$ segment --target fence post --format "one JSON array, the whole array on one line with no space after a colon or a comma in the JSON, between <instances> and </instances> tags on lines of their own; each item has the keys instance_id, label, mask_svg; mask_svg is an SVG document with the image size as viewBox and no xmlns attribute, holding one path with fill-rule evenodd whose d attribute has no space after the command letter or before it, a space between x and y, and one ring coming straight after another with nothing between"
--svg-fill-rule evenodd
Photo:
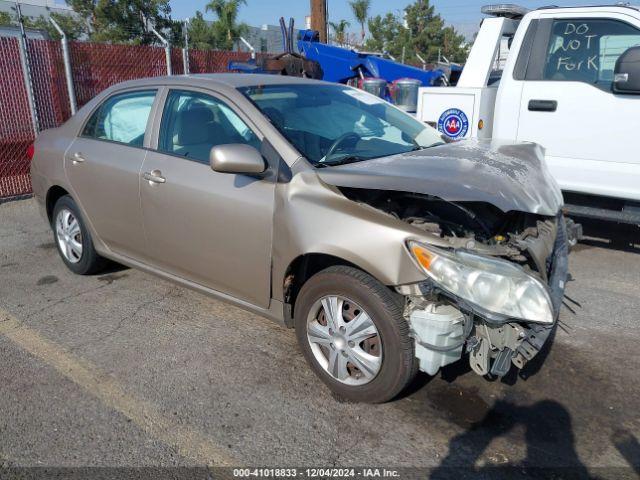
<instances>
[{"instance_id":1,"label":"fence post","mask_svg":"<svg viewBox=\"0 0 640 480\"><path fill-rule=\"evenodd\" d=\"M38 114L36 108L35 99L35 95L31 76L31 72L27 48L27 41L21 9L19 1L16 0L16 9L20 26L21 35L19 41L19 51L24 80L27 91L27 96L29 108L31 112L32 126L36 137L40 131Z\"/></svg>"},{"instance_id":2,"label":"fence post","mask_svg":"<svg viewBox=\"0 0 640 480\"><path fill-rule=\"evenodd\" d=\"M188 33L189 19L185 19L183 26L184 38L184 48L182 49L183 67L184 74L187 75L190 73L189 57L188 48L189 50L188 37Z\"/></svg>"},{"instance_id":3,"label":"fence post","mask_svg":"<svg viewBox=\"0 0 640 480\"><path fill-rule=\"evenodd\" d=\"M68 41L66 34L52 17L48 17L51 23L61 36L61 41L65 74L66 82L70 105L71 113L74 116L77 110L77 106L73 82L69 50Z\"/></svg>"},{"instance_id":4,"label":"fence post","mask_svg":"<svg viewBox=\"0 0 640 480\"><path fill-rule=\"evenodd\" d=\"M166 61L167 75L170 76L172 75L171 54L171 47L169 41L157 32L152 26L150 29L152 33L154 33L162 43L164 45Z\"/></svg>"}]
</instances>

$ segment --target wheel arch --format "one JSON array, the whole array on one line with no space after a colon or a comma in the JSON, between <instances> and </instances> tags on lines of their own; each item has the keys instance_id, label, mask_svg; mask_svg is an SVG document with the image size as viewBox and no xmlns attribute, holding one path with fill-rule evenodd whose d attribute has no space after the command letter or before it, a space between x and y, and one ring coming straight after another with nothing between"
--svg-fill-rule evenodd
<instances>
[{"instance_id":1,"label":"wheel arch","mask_svg":"<svg viewBox=\"0 0 640 480\"><path fill-rule=\"evenodd\" d=\"M58 185L53 185L47 190L45 204L47 217L50 224L53 219L53 210L57 201L62 197L70 193L64 188Z\"/></svg>"},{"instance_id":2,"label":"wheel arch","mask_svg":"<svg viewBox=\"0 0 640 480\"><path fill-rule=\"evenodd\" d=\"M376 278L373 274L360 266L339 256L318 252L314 253L308 253L300 255L293 260L286 269L282 284L286 312L285 317L285 324L289 327L293 327L293 319L296 299L303 285L315 274L327 268L334 266L347 266L355 268L364 272Z\"/></svg>"}]
</instances>

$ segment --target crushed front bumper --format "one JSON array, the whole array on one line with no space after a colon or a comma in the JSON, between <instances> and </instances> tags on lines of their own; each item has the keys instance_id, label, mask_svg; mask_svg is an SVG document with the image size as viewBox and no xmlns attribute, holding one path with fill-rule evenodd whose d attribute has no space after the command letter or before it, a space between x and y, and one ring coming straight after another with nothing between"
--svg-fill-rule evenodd
<instances>
[{"instance_id":1,"label":"crushed front bumper","mask_svg":"<svg viewBox=\"0 0 640 480\"><path fill-rule=\"evenodd\" d=\"M417 284L398 287L397 291L405 295L409 304L413 304L413 311L429 307L435 299L436 303L444 301L453 306L466 318L473 322L473 327L461 341L453 342L460 334L460 327L454 328L445 335L451 337L451 348L465 344L472 370L481 375L505 376L513 364L520 369L539 353L556 328L568 275L568 261L569 245L565 219L560 215L557 219L557 231L551 252L546 259L546 275L554 316L553 324L545 325L525 322L508 318L485 311L445 292L429 280ZM434 351L440 352L440 357L430 363L432 365L452 363L452 351L436 346ZM424 341L416 336L416 346L429 347ZM410 325L412 322L412 315L407 315ZM456 349L459 353L457 358L461 357L462 349ZM418 330L412 325L412 331Z\"/></svg>"},{"instance_id":2,"label":"crushed front bumper","mask_svg":"<svg viewBox=\"0 0 640 480\"><path fill-rule=\"evenodd\" d=\"M566 223L563 217L559 217L558 222L558 232L554 246L553 252L550 258L551 268L548 285L549 285L554 313L554 323L550 325L529 324L523 340L513 355L512 361L519 368L523 368L526 362L530 361L540 351L551 335L554 330L557 326L559 314L561 308L568 275L568 263L569 243L567 233Z\"/></svg>"}]
</instances>

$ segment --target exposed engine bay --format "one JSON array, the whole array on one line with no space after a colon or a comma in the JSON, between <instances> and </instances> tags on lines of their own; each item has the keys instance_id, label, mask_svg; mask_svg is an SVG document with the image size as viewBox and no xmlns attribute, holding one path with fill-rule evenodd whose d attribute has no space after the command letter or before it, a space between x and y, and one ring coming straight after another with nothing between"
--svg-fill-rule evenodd
<instances>
[{"instance_id":1,"label":"exposed engine bay","mask_svg":"<svg viewBox=\"0 0 640 480\"><path fill-rule=\"evenodd\" d=\"M565 223L563 216L552 217L517 211L504 212L489 203L477 202L454 202L423 194L404 192L342 187L341 192L351 200L371 206L413 226L445 242L451 251L469 252L474 256L496 258L517 266L522 275L532 277L548 291L553 316L544 324L493 312L490 304L483 305L461 297L431 278L417 284L399 286L395 289L406 297L405 314L416 342L416 356L420 362L420 369L433 376L441 367L459 360L464 352L468 353L471 367L478 375L505 376L513 364L520 369L538 353L555 327L567 274L567 243Z\"/></svg>"}]
</instances>

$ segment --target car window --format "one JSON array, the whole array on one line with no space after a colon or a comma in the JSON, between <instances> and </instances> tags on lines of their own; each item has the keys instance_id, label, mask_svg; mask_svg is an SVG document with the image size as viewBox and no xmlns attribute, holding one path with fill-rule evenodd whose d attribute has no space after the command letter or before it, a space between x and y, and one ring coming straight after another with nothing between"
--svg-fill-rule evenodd
<instances>
[{"instance_id":1,"label":"car window","mask_svg":"<svg viewBox=\"0 0 640 480\"><path fill-rule=\"evenodd\" d=\"M260 146L260 141L256 135L236 113L225 103L211 96L197 92L172 90L169 94L164 110L160 133L159 150L164 152L178 155L208 164L211 147L227 144L248 144L259 150Z\"/></svg>"},{"instance_id":2,"label":"car window","mask_svg":"<svg viewBox=\"0 0 640 480\"><path fill-rule=\"evenodd\" d=\"M362 91L341 85L321 84L296 84L292 85L266 85L254 87L245 87L238 89L250 99L299 152L315 165L322 166L365 160L417 150L444 143L440 133L379 98Z\"/></svg>"},{"instance_id":3,"label":"car window","mask_svg":"<svg viewBox=\"0 0 640 480\"><path fill-rule=\"evenodd\" d=\"M93 114L85 126L82 135L88 137L122 143L133 146L142 147L147 124L156 93L154 90L123 93L109 97Z\"/></svg>"},{"instance_id":4,"label":"car window","mask_svg":"<svg viewBox=\"0 0 640 480\"><path fill-rule=\"evenodd\" d=\"M631 47L640 45L640 30L624 22L608 19L574 19L570 20L554 20L551 36L547 52L544 74L544 80L567 81L578 81L592 84L605 90L610 90L614 74L615 63L622 53Z\"/></svg>"}]
</instances>

